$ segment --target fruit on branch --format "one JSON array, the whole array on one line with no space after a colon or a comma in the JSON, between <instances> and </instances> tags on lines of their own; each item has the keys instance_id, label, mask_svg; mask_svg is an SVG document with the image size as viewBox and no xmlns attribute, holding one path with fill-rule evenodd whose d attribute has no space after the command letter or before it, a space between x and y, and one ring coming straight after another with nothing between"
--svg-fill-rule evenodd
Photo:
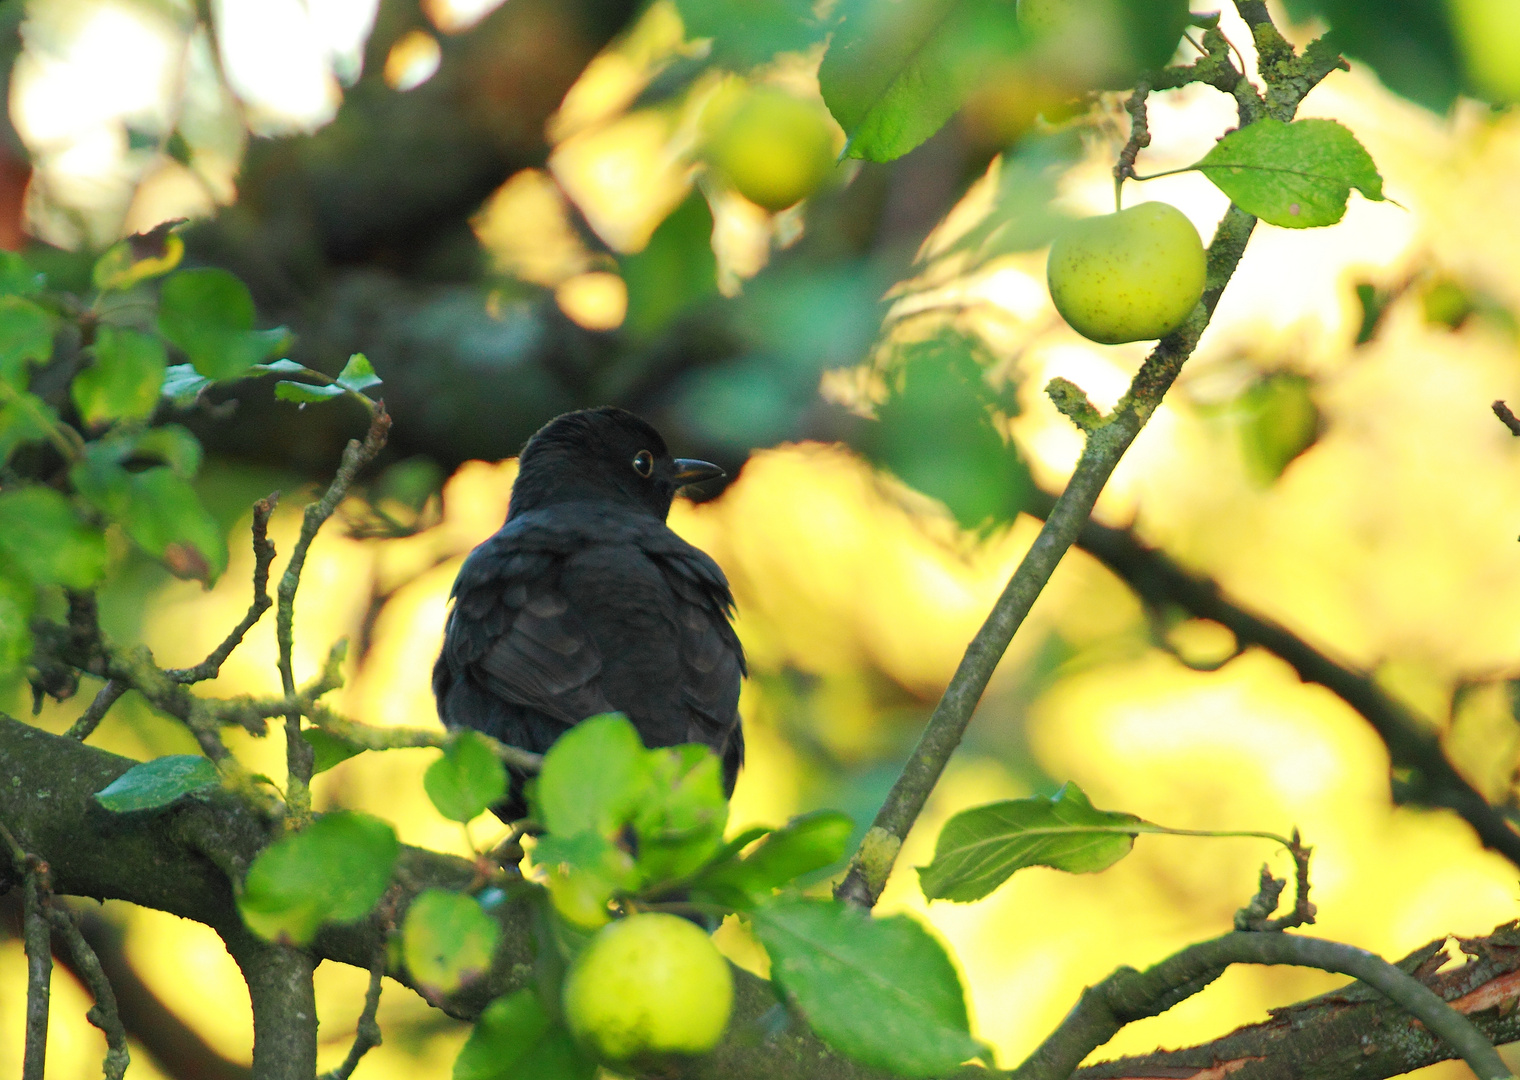
<instances>
[{"instance_id":1,"label":"fruit on branch","mask_svg":"<svg viewBox=\"0 0 1520 1080\"><path fill-rule=\"evenodd\" d=\"M565 1020L578 1040L602 1059L617 1062L650 1055L706 1053L718 1043L727 1027L734 989L728 964L702 929L687 920L665 913L640 913L613 922L598 931L572 965L563 987Z\"/></svg>"},{"instance_id":2,"label":"fruit on branch","mask_svg":"<svg viewBox=\"0 0 1520 1080\"><path fill-rule=\"evenodd\" d=\"M1093 341L1109 344L1161 338L1181 326L1202 296L1206 275L1206 259L1199 234L1187 217L1168 203L1148 202L1111 214L1071 222L1051 247L1047 265L1049 291L1057 309L1074 330Z\"/></svg>"},{"instance_id":3,"label":"fruit on branch","mask_svg":"<svg viewBox=\"0 0 1520 1080\"><path fill-rule=\"evenodd\" d=\"M705 125L710 133L706 152L708 160L742 196L771 211L783 210L813 193L828 177L836 165L835 131L824 108L819 102L804 100L776 87L758 86L730 92L721 92L708 111Z\"/></svg>"}]
</instances>

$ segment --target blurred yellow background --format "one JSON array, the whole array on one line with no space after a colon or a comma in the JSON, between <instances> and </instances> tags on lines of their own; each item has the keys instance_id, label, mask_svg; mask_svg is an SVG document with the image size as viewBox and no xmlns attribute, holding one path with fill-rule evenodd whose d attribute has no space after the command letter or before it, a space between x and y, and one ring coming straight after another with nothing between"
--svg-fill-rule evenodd
<instances>
[{"instance_id":1,"label":"blurred yellow background","mask_svg":"<svg viewBox=\"0 0 1520 1080\"><path fill-rule=\"evenodd\" d=\"M1427 317L1428 284L1449 275L1520 311L1520 117L1464 106L1438 119L1356 71L1331 75L1302 112L1344 121L1373 153L1395 204L1354 200L1343 224L1305 233L1260 226L1199 350L1103 496L1098 513L1217 579L1237 602L1285 624L1344 663L1370 670L1442 732L1460 768L1494 801L1510 792L1520 735L1501 693L1475 694L1451 717L1447 702L1459 678L1514 674L1520 640L1520 446L1487 411L1490 400L1520 396L1520 359L1512 327L1473 317L1455 329ZM1365 722L1325 690L1304 686L1282 661L1251 651L1212 673L1194 672L1151 644L1139 603L1088 555L1069 554L1003 661L968 738L904 849L880 910L913 912L937 930L960 962L977 1032L1011 1066L1032 1049L1088 986L1122 963L1141 966L1228 928L1266 860L1282 875L1288 861L1261 841L1141 837L1131 858L1097 877L1028 869L980 904L924 903L912 867L927 863L940 825L956 810L1076 780L1098 805L1185 829L1300 829L1312 846L1317 932L1396 958L1436 937L1481 934L1517 916L1517 874L1452 815L1391 805L1386 752ZM837 805L866 821L967 642L1039 527L1027 517L989 535L967 535L937 506L838 446L802 443L757 452L719 500L675 508L672 526L715 557L732 580L753 674L742 699L749 756L733 800L732 829ZM335 521L312 548L296 605L296 679L311 678L337 638L351 641L341 710L374 725L436 725L429 683L453 578L465 553L501 525L515 465L468 463L445 486L443 523L407 540L349 540ZM1080 449L1079 436L1040 393L1048 377L1072 378L1103 408L1119 398L1145 346L1093 346L1060 324L1044 291L1042 251L966 266L952 248L955 230L985 211L996 176L988 175L929 243L887 321L888 337L938 320L981 336L1017 379L1024 409L1011 430L1042 486L1059 487ZM676 109L627 111L640 53L680 47L666 8L619 54L592 67L561 113L549 169L616 249L636 250L691 183L678 147L693 119ZM112 905L143 978L225 1056L248 1060L252 1023L241 978L210 930L167 915ZM561 227L549 191L527 173L507 184L479 218L476 232L502 263L552 288L577 322L617 325L627 300L607 274ZM1315 973L1239 967L1181 1008L1126 1029L1100 1056L1199 1042L1341 980ZM424 797L420 776L436 750L361 754L318 779L318 805L362 808L394 822L404 842L465 854L465 835ZM174 582L155 592L142 635L164 667L198 661L247 607L247 515L233 533L233 563L215 590ZM1269 485L1255 474L1230 404L1251 380L1278 370L1310 375L1325 434ZM359 1078L443 1076L465 1031L392 983L379 1013L387 1042L360 1065ZM1196 86L1153 104L1152 172L1194 161L1234 115L1231 104ZM82 1018L88 999L66 974L56 973L49 1078L94 1075L104 1044ZM186 734L127 699L99 731L97 745L139 758L194 749ZM717 221L732 286L756 272L787 223L735 203ZM321 968L322 1069L345 1054L362 993L363 972ZM265 619L207 689L214 695L277 692L272 619ZM1207 237L1225 198L1198 176L1131 185L1127 200L1163 199L1184 209ZM1106 209L1112 144L1094 138L1087 161L1065 178L1062 200L1089 213ZM24 962L19 941L0 943L0 1032L20 1032ZM251 769L281 776L283 746L232 732L227 741ZM1372 340L1358 346L1361 281L1393 293ZM289 551L306 493L287 492L270 532ZM320 123L329 83L317 78L283 122ZM736 961L754 965L757 951L731 926L720 937ZM0 1074L20 1072L20 1038L0 1037ZM78 709L49 706L38 722L59 731ZM780 70L776 79L811 85L811 71ZM477 843L499 827L488 817L472 824ZM141 1054L130 1076L158 1075Z\"/></svg>"}]
</instances>

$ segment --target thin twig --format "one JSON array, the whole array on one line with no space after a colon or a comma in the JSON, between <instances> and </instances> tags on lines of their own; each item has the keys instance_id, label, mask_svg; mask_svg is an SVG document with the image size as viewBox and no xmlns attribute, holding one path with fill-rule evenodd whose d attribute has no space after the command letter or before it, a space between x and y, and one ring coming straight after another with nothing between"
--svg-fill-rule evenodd
<instances>
[{"instance_id":1,"label":"thin twig","mask_svg":"<svg viewBox=\"0 0 1520 1080\"><path fill-rule=\"evenodd\" d=\"M1073 474L1033 544L972 641L924 731L834 894L860 907L872 908L880 895L902 843L963 736L975 708L999 660L1062 557L1074 541L1118 461L1162 399L1198 340L1255 224L1254 218L1231 204L1209 249L1209 286L1198 309L1180 329L1161 341L1143 364L1128 392L1105 422L1088 432L1084 450Z\"/></svg>"},{"instance_id":2,"label":"thin twig","mask_svg":"<svg viewBox=\"0 0 1520 1080\"><path fill-rule=\"evenodd\" d=\"M279 493L275 492L253 504L252 540L255 562L252 578L253 598L247 613L217 648L198 664L190 668L167 669L166 674L173 680L182 684L189 684L216 678L222 665L273 602L267 592L270 566L276 553L267 533L269 519L278 501Z\"/></svg>"},{"instance_id":3,"label":"thin twig","mask_svg":"<svg viewBox=\"0 0 1520 1080\"><path fill-rule=\"evenodd\" d=\"M1510 431L1512 435L1520 437L1520 420L1503 400L1495 400L1491 407L1494 413L1498 418Z\"/></svg>"},{"instance_id":4,"label":"thin twig","mask_svg":"<svg viewBox=\"0 0 1520 1080\"><path fill-rule=\"evenodd\" d=\"M1135 165L1139 152L1151 144L1146 103L1151 87L1148 81L1143 80L1138 83L1125 104L1125 108L1131 119L1131 133L1125 145L1121 150L1114 168L1116 211L1121 195L1123 182L1136 176Z\"/></svg>"},{"instance_id":5,"label":"thin twig","mask_svg":"<svg viewBox=\"0 0 1520 1080\"><path fill-rule=\"evenodd\" d=\"M1280 933L1235 932L1184 949L1142 973L1125 967L1084 992L1076 1006L1030 1058L1009 1074L1012 1080L1065 1080L1087 1054L1113 1037L1125 1025L1165 1011L1208 985L1231 964L1244 963L1302 966L1349 975L1368 985L1419 1019L1428 1029L1452 1046L1482 1080L1499 1080L1513 1076L1494 1048L1466 1018L1422 983L1376 955L1350 945L1299 935Z\"/></svg>"},{"instance_id":6,"label":"thin twig","mask_svg":"<svg viewBox=\"0 0 1520 1080\"><path fill-rule=\"evenodd\" d=\"M1231 203L1207 251L1207 281L1200 305L1181 327L1156 345L1111 416L1086 433L1084 449L1071 478L1037 537L969 646L911 755L835 890L836 897L861 907L872 908L882 892L904 840L960 742L993 671L1057 565L1078 534L1117 463L1157 407L1199 339L1243 253L1256 219ZM1264 56L1270 52L1276 66L1261 65L1269 88L1269 108L1290 118L1305 94L1342 61L1317 43L1297 57L1276 32L1260 0L1238 0L1237 4ZM1234 72L1229 77L1256 95L1248 81Z\"/></svg>"},{"instance_id":7,"label":"thin twig","mask_svg":"<svg viewBox=\"0 0 1520 1080\"><path fill-rule=\"evenodd\" d=\"M27 852L17 838L4 824L0 822L0 835L9 850L10 860L23 879L23 936L28 973L22 1080L44 1080L52 966L51 940L46 913L47 895L51 887L49 871L45 861Z\"/></svg>"},{"instance_id":8,"label":"thin twig","mask_svg":"<svg viewBox=\"0 0 1520 1080\"><path fill-rule=\"evenodd\" d=\"M292 663L294 603L307 552L322 524L332 516L361 469L376 457L385 444L392 420L380 402L376 407L370 427L363 442L351 440L345 449L340 466L325 494L305 509L301 531L277 590L277 617L276 628L279 651L278 663L284 695L291 698L296 692ZM286 716L287 785L286 800L291 821L298 825L308 820L311 814L309 785L313 766L313 749L301 736L301 711L292 709Z\"/></svg>"},{"instance_id":9,"label":"thin twig","mask_svg":"<svg viewBox=\"0 0 1520 1080\"><path fill-rule=\"evenodd\" d=\"M355 1039L343 1063L337 1068L320 1076L319 1080L348 1080L364 1055L382 1043L382 1034L376 1019L386 966L386 951L381 949L369 971L369 981L363 1009L357 1023Z\"/></svg>"},{"instance_id":10,"label":"thin twig","mask_svg":"<svg viewBox=\"0 0 1520 1080\"><path fill-rule=\"evenodd\" d=\"M65 733L65 737L81 741L88 739L94 732L108 711L126 692L130 687L126 682L112 677L103 685L87 708Z\"/></svg>"},{"instance_id":11,"label":"thin twig","mask_svg":"<svg viewBox=\"0 0 1520 1080\"><path fill-rule=\"evenodd\" d=\"M72 970L81 975L96 1001L86 1014L87 1020L104 1033L107 1043L107 1051L103 1066L104 1080L121 1080L130 1062L127 1034L117 1006L116 996L97 955L82 935L75 912L57 903L47 905L48 918L63 937L73 961Z\"/></svg>"}]
</instances>

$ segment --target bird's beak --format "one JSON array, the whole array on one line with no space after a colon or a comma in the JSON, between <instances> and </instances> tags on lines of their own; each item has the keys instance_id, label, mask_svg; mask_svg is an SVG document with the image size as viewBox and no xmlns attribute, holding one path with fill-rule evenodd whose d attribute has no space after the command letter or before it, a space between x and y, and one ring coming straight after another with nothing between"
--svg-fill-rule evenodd
<instances>
[{"instance_id":1,"label":"bird's beak","mask_svg":"<svg viewBox=\"0 0 1520 1080\"><path fill-rule=\"evenodd\" d=\"M718 466L703 460L678 458L674 460L675 469L674 478L680 487L727 475L724 470Z\"/></svg>"}]
</instances>

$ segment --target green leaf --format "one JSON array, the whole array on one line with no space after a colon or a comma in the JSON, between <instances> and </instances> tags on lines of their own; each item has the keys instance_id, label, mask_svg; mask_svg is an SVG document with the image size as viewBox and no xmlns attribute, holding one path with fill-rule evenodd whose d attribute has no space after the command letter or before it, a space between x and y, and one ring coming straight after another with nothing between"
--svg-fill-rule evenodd
<instances>
[{"instance_id":1,"label":"green leaf","mask_svg":"<svg viewBox=\"0 0 1520 1080\"><path fill-rule=\"evenodd\" d=\"M649 787L648 756L635 729L623 714L609 713L583 720L558 739L546 755L532 795L537 818L551 834L569 836L589 830L610 838L632 818Z\"/></svg>"},{"instance_id":2,"label":"green leaf","mask_svg":"<svg viewBox=\"0 0 1520 1080\"><path fill-rule=\"evenodd\" d=\"M311 370L301 364L285 358L265 363L254 365L250 370L259 374L268 373L281 373L314 374Z\"/></svg>"},{"instance_id":3,"label":"green leaf","mask_svg":"<svg viewBox=\"0 0 1520 1080\"><path fill-rule=\"evenodd\" d=\"M51 425L58 421L57 412L43 400L26 391L18 391L13 399L0 406L0 465L5 464L18 447L28 443L49 441L51 437Z\"/></svg>"},{"instance_id":4,"label":"green leaf","mask_svg":"<svg viewBox=\"0 0 1520 1080\"><path fill-rule=\"evenodd\" d=\"M688 744L680 746L649 751L650 788L634 819L638 866L647 881L653 883L685 877L701 867L721 847L728 813L719 760L707 746Z\"/></svg>"},{"instance_id":5,"label":"green leaf","mask_svg":"<svg viewBox=\"0 0 1520 1080\"><path fill-rule=\"evenodd\" d=\"M52 320L48 313L36 304L19 296L0 296L0 380L7 382L17 389L25 389L29 381L28 365L32 363L44 363L52 356L53 332Z\"/></svg>"},{"instance_id":6,"label":"green leaf","mask_svg":"<svg viewBox=\"0 0 1520 1080\"><path fill-rule=\"evenodd\" d=\"M929 899L947 899L964 902L983 898L1019 869L1037 864L1073 873L1100 872L1130 852L1136 831L1127 831L1126 826L1146 824L1132 814L1096 810L1078 786L1068 782L1053 796L1004 801L961 812L950 819L940 833L931 865L918 868L923 894Z\"/></svg>"},{"instance_id":7,"label":"green leaf","mask_svg":"<svg viewBox=\"0 0 1520 1080\"><path fill-rule=\"evenodd\" d=\"M75 465L70 474L75 487L82 496L123 527L130 538L151 555L160 559L175 575L211 583L226 569L228 553L225 535L187 480L166 465L130 473L113 458L111 447L92 443L83 460Z\"/></svg>"},{"instance_id":8,"label":"green leaf","mask_svg":"<svg viewBox=\"0 0 1520 1080\"><path fill-rule=\"evenodd\" d=\"M234 274L216 267L177 271L165 281L161 294L158 324L161 334L185 353L197 372L215 381L243 376L247 369L284 347L289 335L283 330L253 331L255 307L248 289Z\"/></svg>"},{"instance_id":9,"label":"green leaf","mask_svg":"<svg viewBox=\"0 0 1520 1080\"><path fill-rule=\"evenodd\" d=\"M370 362L362 352L352 354L337 378L337 385L352 392L359 393L373 386L380 385L382 381L376 374Z\"/></svg>"},{"instance_id":10,"label":"green leaf","mask_svg":"<svg viewBox=\"0 0 1520 1080\"><path fill-rule=\"evenodd\" d=\"M15 574L6 572L4 567L0 565L0 678L14 672L30 657L32 646L30 622L36 601L36 589L30 581L23 580Z\"/></svg>"},{"instance_id":11,"label":"green leaf","mask_svg":"<svg viewBox=\"0 0 1520 1080\"><path fill-rule=\"evenodd\" d=\"M430 799L442 815L452 820L467 823L504 798L508 786L505 768L484 736L472 730L463 729L455 732L443 755L429 766L424 775L424 787Z\"/></svg>"},{"instance_id":12,"label":"green leaf","mask_svg":"<svg viewBox=\"0 0 1520 1080\"><path fill-rule=\"evenodd\" d=\"M98 583L105 571L106 549L103 534L82 522L69 500L52 489L38 486L24 486L0 493L0 555L6 556L27 578L40 585L61 585L77 589L89 588Z\"/></svg>"},{"instance_id":13,"label":"green leaf","mask_svg":"<svg viewBox=\"0 0 1520 1080\"><path fill-rule=\"evenodd\" d=\"M497 998L484 1008L455 1062L451 1080L593 1080L597 1066L582 1054L564 1027L553 1022L532 989L522 989L511 995Z\"/></svg>"},{"instance_id":14,"label":"green leaf","mask_svg":"<svg viewBox=\"0 0 1520 1080\"><path fill-rule=\"evenodd\" d=\"M430 887L421 893L408 908L402 927L402 952L407 968L429 997L436 998L451 994L489 969L500 934L500 926L487 915L473 897Z\"/></svg>"},{"instance_id":15,"label":"green leaf","mask_svg":"<svg viewBox=\"0 0 1520 1080\"><path fill-rule=\"evenodd\" d=\"M848 1057L910 1077L935 1076L987 1051L970 1034L963 990L956 970L938 941L908 915L874 918L834 900L790 899L763 905L750 914L755 931L770 956L772 977L820 1037Z\"/></svg>"},{"instance_id":16,"label":"green leaf","mask_svg":"<svg viewBox=\"0 0 1520 1080\"><path fill-rule=\"evenodd\" d=\"M1306 119L1287 123L1267 117L1225 136L1194 166L1244 210L1272 224L1291 229L1333 225L1343 217L1352 186L1370 200L1383 201L1382 180L1370 155L1347 128L1330 119Z\"/></svg>"},{"instance_id":17,"label":"green leaf","mask_svg":"<svg viewBox=\"0 0 1520 1080\"><path fill-rule=\"evenodd\" d=\"M1447 112L1459 92L1472 89L1463 85L1472 72L1473 55L1464 56L1453 29L1462 27L1463 15L1482 10L1487 4L1406 2L1394 6L1357 0L1287 0L1283 5L1294 25L1319 20L1330 30L1323 40L1327 52L1343 54L1372 68L1384 86L1440 115ZM1515 67L1502 33L1485 35L1485 41L1502 60L1504 72L1512 77ZM1500 20L1513 10L1507 0L1501 0L1489 8Z\"/></svg>"},{"instance_id":18,"label":"green leaf","mask_svg":"<svg viewBox=\"0 0 1520 1080\"><path fill-rule=\"evenodd\" d=\"M102 291L126 290L143 281L166 274L179 265L184 253L184 240L173 231L185 222L181 219L163 222L145 232L128 237L110 248L96 262L92 271L92 282ZM158 142L156 137L148 136L150 148L156 149ZM136 133L129 130L129 140Z\"/></svg>"},{"instance_id":19,"label":"green leaf","mask_svg":"<svg viewBox=\"0 0 1520 1080\"><path fill-rule=\"evenodd\" d=\"M997 257L1044 247L1052 241L1068 218L1052 205L1061 179L1085 150L1077 130L1065 130L1049 135L1027 135L1002 155L996 167L996 192L993 205L984 218L956 240L947 253L969 253L977 267Z\"/></svg>"},{"instance_id":20,"label":"green leaf","mask_svg":"<svg viewBox=\"0 0 1520 1080\"><path fill-rule=\"evenodd\" d=\"M129 329L103 325L97 331L93 363L74 378L70 388L72 399L87 424L94 426L120 419L149 419L157 407L167 368L165 349L158 339Z\"/></svg>"},{"instance_id":21,"label":"green leaf","mask_svg":"<svg viewBox=\"0 0 1520 1080\"><path fill-rule=\"evenodd\" d=\"M180 407L189 407L202 390L212 384L212 380L202 375L190 364L169 365L162 387L163 396L170 398Z\"/></svg>"},{"instance_id":22,"label":"green leaf","mask_svg":"<svg viewBox=\"0 0 1520 1080\"><path fill-rule=\"evenodd\" d=\"M289 381L281 381L276 384L275 395L278 399L303 404L316 403L343 396L346 392L342 387L332 384L312 384Z\"/></svg>"},{"instance_id":23,"label":"green leaf","mask_svg":"<svg viewBox=\"0 0 1520 1080\"><path fill-rule=\"evenodd\" d=\"M1242 450L1248 470L1256 481L1264 486L1276 481L1291 463L1315 443L1320 433L1321 417L1313 396L1313 383L1304 376L1288 372L1278 372L1264 376L1240 395L1231 409L1240 437Z\"/></svg>"},{"instance_id":24,"label":"green leaf","mask_svg":"<svg viewBox=\"0 0 1520 1080\"><path fill-rule=\"evenodd\" d=\"M824 101L848 136L847 156L886 162L907 153L937 131L959 108L997 63L1016 55L1024 45L1007 0L904 0L892 4L875 0L850 0L840 6L840 20L818 73Z\"/></svg>"},{"instance_id":25,"label":"green leaf","mask_svg":"<svg viewBox=\"0 0 1520 1080\"><path fill-rule=\"evenodd\" d=\"M798 878L836 863L845 855L854 826L849 816L836 811L824 810L796 817L785 828L768 833L743 859L717 863L693 882L694 891L716 891L721 898L734 899L727 890L739 890L751 903Z\"/></svg>"},{"instance_id":26,"label":"green leaf","mask_svg":"<svg viewBox=\"0 0 1520 1080\"><path fill-rule=\"evenodd\" d=\"M356 745L318 728L306 728L300 735L314 750L313 771L314 775L328 770L345 760L363 752L368 748Z\"/></svg>"},{"instance_id":27,"label":"green leaf","mask_svg":"<svg viewBox=\"0 0 1520 1080\"><path fill-rule=\"evenodd\" d=\"M1016 408L1011 395L999 396L987 383L982 370L992 362L979 342L951 329L902 348L898 361L902 380L889 399L876 409L879 423L869 430L864 448L868 457L917 490L944 503L962 527L968 530L1012 520L1025 505L1035 487L1015 444L998 429L998 413L1006 415Z\"/></svg>"},{"instance_id":28,"label":"green leaf","mask_svg":"<svg viewBox=\"0 0 1520 1080\"><path fill-rule=\"evenodd\" d=\"M29 296L37 294L46 286L46 276L29 265L21 255L12 251L0 251L0 296Z\"/></svg>"},{"instance_id":29,"label":"green leaf","mask_svg":"<svg viewBox=\"0 0 1520 1080\"><path fill-rule=\"evenodd\" d=\"M149 429L134 438L132 450L133 456L154 458L163 462L177 475L187 480L192 479L198 471L202 458L202 447L197 438L186 428L177 424L166 424Z\"/></svg>"},{"instance_id":30,"label":"green leaf","mask_svg":"<svg viewBox=\"0 0 1520 1080\"><path fill-rule=\"evenodd\" d=\"M376 818L355 811L339 811L318 817L307 829L283 837L261 852L251 865L237 902L248 928L268 940L305 945L324 922L353 922L367 915L386 890L400 847L392 826Z\"/></svg>"},{"instance_id":31,"label":"green leaf","mask_svg":"<svg viewBox=\"0 0 1520 1080\"><path fill-rule=\"evenodd\" d=\"M172 755L158 758L133 766L94 796L98 802L109 811L122 813L167 807L186 796L218 786L221 778L211 761L199 755Z\"/></svg>"},{"instance_id":32,"label":"green leaf","mask_svg":"<svg viewBox=\"0 0 1520 1080\"><path fill-rule=\"evenodd\" d=\"M628 307L624 327L635 336L650 337L662 330L682 312L717 292L717 268L712 246L713 217L704 197L695 191L656 229L645 249L621 259L621 270L627 287Z\"/></svg>"},{"instance_id":33,"label":"green leaf","mask_svg":"<svg viewBox=\"0 0 1520 1080\"><path fill-rule=\"evenodd\" d=\"M608 922L608 902L615 893L636 891L642 882L639 873L627 851L602 835L589 830L572 836L548 835L539 837L532 854L533 864L546 872L546 884L555 908L563 918L578 927L593 929Z\"/></svg>"},{"instance_id":34,"label":"green leaf","mask_svg":"<svg viewBox=\"0 0 1520 1080\"><path fill-rule=\"evenodd\" d=\"M805 51L825 36L828 28L813 16L814 4L809 0L677 0L677 7L689 39L713 38L711 61L722 66L742 70L770 61L777 53Z\"/></svg>"}]
</instances>

